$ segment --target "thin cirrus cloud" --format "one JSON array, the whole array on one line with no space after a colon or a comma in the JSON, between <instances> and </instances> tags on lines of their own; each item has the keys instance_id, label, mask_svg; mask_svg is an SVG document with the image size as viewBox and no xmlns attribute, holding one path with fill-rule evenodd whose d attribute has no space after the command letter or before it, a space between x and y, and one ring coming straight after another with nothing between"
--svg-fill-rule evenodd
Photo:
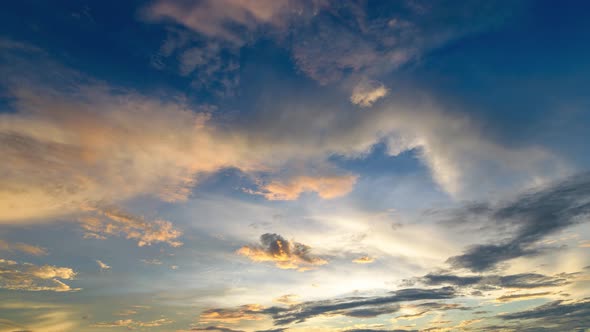
<instances>
[{"instance_id":1,"label":"thin cirrus cloud","mask_svg":"<svg viewBox=\"0 0 590 332\"><path fill-rule=\"evenodd\" d=\"M85 207L86 211L94 212L94 215L81 217L79 220L81 226L85 232L84 238L106 239L106 236L123 236L127 238L137 240L138 247L149 246L155 243L165 243L173 247L180 247L183 243L177 240L183 233L174 227L171 222L165 220L147 221L142 217L130 214L114 207Z\"/></svg>"},{"instance_id":2,"label":"thin cirrus cloud","mask_svg":"<svg viewBox=\"0 0 590 332\"><path fill-rule=\"evenodd\" d=\"M19 242L14 243L10 242L0 239L0 251L9 252L14 252L16 251L35 256L43 256L48 254L47 249L37 246Z\"/></svg>"},{"instance_id":3,"label":"thin cirrus cloud","mask_svg":"<svg viewBox=\"0 0 590 332\"><path fill-rule=\"evenodd\" d=\"M285 269L295 269L299 271L305 271L328 263L326 260L318 256L313 255L309 246L294 241L290 241L277 234L266 233L260 236L260 245L250 245L244 246L237 251L237 254L244 256L255 262L273 262L278 268Z\"/></svg>"},{"instance_id":4,"label":"thin cirrus cloud","mask_svg":"<svg viewBox=\"0 0 590 332\"><path fill-rule=\"evenodd\" d=\"M260 314L264 307L260 305L256 304L246 304L248 305L243 305L236 308L231 308L209 309L202 312L199 317L199 322L204 323L210 322L231 323L237 323L244 320L249 321L261 320L262 318Z\"/></svg>"}]
</instances>

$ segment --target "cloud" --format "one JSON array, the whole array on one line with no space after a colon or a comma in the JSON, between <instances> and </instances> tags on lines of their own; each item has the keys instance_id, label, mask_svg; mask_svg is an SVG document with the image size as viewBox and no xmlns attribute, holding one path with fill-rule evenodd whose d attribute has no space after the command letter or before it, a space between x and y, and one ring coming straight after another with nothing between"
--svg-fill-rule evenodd
<instances>
[{"instance_id":1,"label":"cloud","mask_svg":"<svg viewBox=\"0 0 590 332\"><path fill-rule=\"evenodd\" d=\"M362 264L369 264L374 262L375 260L375 258L368 256L364 256L357 258L352 261L353 263Z\"/></svg>"},{"instance_id":2,"label":"cloud","mask_svg":"<svg viewBox=\"0 0 590 332\"><path fill-rule=\"evenodd\" d=\"M304 169L295 176L279 178L297 165L320 164L331 170L330 157L361 158L377 143L386 142L390 156L410 150L415 151L430 170L435 181L447 192L455 196L468 191L481 173L492 179L505 173L492 173L488 169L503 170L512 175L510 183L520 183L514 177L518 175L527 180L558 174L561 164L551 153L536 147L506 147L486 139L479 131L473 121L463 116L443 112L428 103L392 104L369 112L343 111L335 108L317 109L317 105L293 104L287 100L268 109L257 110L247 120L223 123L208 111L195 112L198 108L187 103L185 98L164 98L111 87L98 82L80 83L81 76L52 68L75 82L68 82L69 89L47 88L36 79L12 79L7 88L16 112L0 114L0 153L6 161L0 165L0 223L36 223L51 220L61 216L79 214L84 207L101 205L118 204L139 196L154 196L170 202L186 200L203 177L226 168L234 168L256 177L262 173L272 180L262 185L260 192L270 199L294 199L306 191L316 191L321 198L339 197L351 191L356 181L356 175L327 172L314 172ZM175 236L165 221L152 227L168 229L168 236ZM29 63L21 69L26 73L37 67ZM144 234L134 238L145 243L158 240L142 239ZM106 234L88 233L99 238ZM482 187L481 181L477 181L477 189Z\"/></svg>"},{"instance_id":3,"label":"cloud","mask_svg":"<svg viewBox=\"0 0 590 332\"><path fill-rule=\"evenodd\" d=\"M587 328L590 324L590 299L582 299L571 301L555 301L544 304L528 310L498 315L498 317L506 321L514 321L519 323L519 330L531 329L532 332L535 328L544 327L544 331L570 331Z\"/></svg>"},{"instance_id":4,"label":"cloud","mask_svg":"<svg viewBox=\"0 0 590 332\"><path fill-rule=\"evenodd\" d=\"M73 269L66 267L60 267L49 265L38 266L30 263L20 263L10 260L0 259L0 288L11 290L38 291L43 291L66 292L79 290L79 288L73 289L61 280L73 280L76 274Z\"/></svg>"},{"instance_id":5,"label":"cloud","mask_svg":"<svg viewBox=\"0 0 590 332\"><path fill-rule=\"evenodd\" d=\"M507 275L475 275L465 276L449 274L444 274L430 273L417 280L427 285L451 285L461 287L475 287L480 289L501 288L529 289L551 287L559 287L569 284L571 280L577 273L570 274L562 273L551 276L535 273L526 273Z\"/></svg>"},{"instance_id":6,"label":"cloud","mask_svg":"<svg viewBox=\"0 0 590 332\"><path fill-rule=\"evenodd\" d=\"M554 294L550 292L537 292L535 293L511 293L503 295L497 298L496 299L497 302L509 302L525 300L536 298L545 297Z\"/></svg>"},{"instance_id":7,"label":"cloud","mask_svg":"<svg viewBox=\"0 0 590 332\"><path fill-rule=\"evenodd\" d=\"M299 271L305 271L316 266L327 264L327 261L319 257L312 255L310 247L300 243L286 240L281 236L277 234L266 233L260 236L260 245L244 246L237 251L238 254L247 257L253 261L258 262L274 262L276 266L282 269L296 269Z\"/></svg>"},{"instance_id":8,"label":"cloud","mask_svg":"<svg viewBox=\"0 0 590 332\"><path fill-rule=\"evenodd\" d=\"M260 24L270 24L277 25L281 24L281 15L291 11L296 2L288 0L260 0L256 1L242 0L208 0L192 3L186 3L175 1L161 0L154 3L144 10L145 18L152 21L173 20L188 28L205 36L243 45L246 36L239 31L255 29Z\"/></svg>"},{"instance_id":9,"label":"cloud","mask_svg":"<svg viewBox=\"0 0 590 332\"><path fill-rule=\"evenodd\" d=\"M96 260L96 262L102 271L103 270L107 270L111 268L111 267L100 260Z\"/></svg>"},{"instance_id":10,"label":"cloud","mask_svg":"<svg viewBox=\"0 0 590 332\"><path fill-rule=\"evenodd\" d=\"M342 315L354 317L372 317L395 312L399 309L398 304L412 301L442 299L449 299L455 297L455 290L451 287L445 287L437 289L428 289L410 288L394 291L385 296L345 298L329 300L305 302L284 308L280 307L271 307L263 310L273 318L276 325L283 325L293 323L299 323L311 318L324 315Z\"/></svg>"},{"instance_id":11,"label":"cloud","mask_svg":"<svg viewBox=\"0 0 590 332\"><path fill-rule=\"evenodd\" d=\"M207 326L209 327L205 327L199 328L200 327L194 328L192 328L191 331L203 331L222 332L245 332L242 330L237 330L224 327L214 326Z\"/></svg>"},{"instance_id":12,"label":"cloud","mask_svg":"<svg viewBox=\"0 0 590 332\"><path fill-rule=\"evenodd\" d=\"M377 329L349 329L344 331L345 332L418 332L418 330L414 330L398 329L389 330Z\"/></svg>"},{"instance_id":13,"label":"cloud","mask_svg":"<svg viewBox=\"0 0 590 332\"><path fill-rule=\"evenodd\" d=\"M4 251L8 252L19 251L30 255L37 256L43 256L48 254L46 249L41 247L27 244L18 242L19 243L11 243L0 239L0 251Z\"/></svg>"},{"instance_id":14,"label":"cloud","mask_svg":"<svg viewBox=\"0 0 590 332\"><path fill-rule=\"evenodd\" d=\"M538 241L567 227L587 221L587 217L590 212L590 173L581 173L536 191L522 195L511 201L495 206L489 206L478 209L479 214L483 214L491 222L501 227L513 226L512 236L506 240L496 243L473 246L465 251L462 255L451 257L448 261L453 267L469 269L473 271L483 271L493 268L499 263L519 257L537 255L542 252L538 249L533 247Z\"/></svg>"},{"instance_id":15,"label":"cloud","mask_svg":"<svg viewBox=\"0 0 590 332\"><path fill-rule=\"evenodd\" d=\"M318 196L324 199L331 199L343 196L347 194L352 190L357 179L357 176L351 175L331 176L321 176L317 177L311 176L301 176L293 177L288 179L274 180L259 187L259 191L255 191L251 193L263 195L267 200L296 200L303 192L316 192Z\"/></svg>"},{"instance_id":16,"label":"cloud","mask_svg":"<svg viewBox=\"0 0 590 332\"><path fill-rule=\"evenodd\" d=\"M261 320L260 314L264 307L260 305L256 304L247 304L249 305L244 305L237 308L221 309L209 309L202 312L199 317L199 322L208 322L237 323L243 320Z\"/></svg>"},{"instance_id":17,"label":"cloud","mask_svg":"<svg viewBox=\"0 0 590 332\"><path fill-rule=\"evenodd\" d=\"M101 328L110 328L125 327L128 329L134 329L148 327L158 327L169 324L174 322L165 318L155 320L151 321L138 321L131 319L126 319L118 320L110 322L98 322L91 325L92 327Z\"/></svg>"},{"instance_id":18,"label":"cloud","mask_svg":"<svg viewBox=\"0 0 590 332\"><path fill-rule=\"evenodd\" d=\"M362 107L371 107L373 103L380 99L384 97L388 94L388 90L382 83L374 81L362 81L356 85L352 92L350 99L352 103L358 105Z\"/></svg>"},{"instance_id":19,"label":"cloud","mask_svg":"<svg viewBox=\"0 0 590 332\"><path fill-rule=\"evenodd\" d=\"M283 304L292 304L297 303L296 299L300 296L293 294L285 294L273 300L275 302Z\"/></svg>"},{"instance_id":20,"label":"cloud","mask_svg":"<svg viewBox=\"0 0 590 332\"><path fill-rule=\"evenodd\" d=\"M177 240L183 233L172 226L171 222L163 220L158 220L151 222L146 221L141 217L124 212L117 208L113 207L86 207L85 209L94 213L100 217L84 217L79 220L82 226L86 232L85 237L92 238L102 238L106 235L124 236L128 239L134 239L138 241L138 246L142 247L162 242L174 247L182 246L182 242Z\"/></svg>"}]
</instances>

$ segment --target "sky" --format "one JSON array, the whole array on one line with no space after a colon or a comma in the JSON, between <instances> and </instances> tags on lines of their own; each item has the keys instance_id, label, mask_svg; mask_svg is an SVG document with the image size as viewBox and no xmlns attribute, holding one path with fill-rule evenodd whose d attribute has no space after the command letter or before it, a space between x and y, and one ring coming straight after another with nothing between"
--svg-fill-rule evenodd
<instances>
[{"instance_id":1,"label":"sky","mask_svg":"<svg viewBox=\"0 0 590 332\"><path fill-rule=\"evenodd\" d=\"M590 92L590 5L585 1L261 0L36 1L22 0L2 3L0 23L0 332L200 331L229 332L590 331Z\"/></svg>"}]
</instances>

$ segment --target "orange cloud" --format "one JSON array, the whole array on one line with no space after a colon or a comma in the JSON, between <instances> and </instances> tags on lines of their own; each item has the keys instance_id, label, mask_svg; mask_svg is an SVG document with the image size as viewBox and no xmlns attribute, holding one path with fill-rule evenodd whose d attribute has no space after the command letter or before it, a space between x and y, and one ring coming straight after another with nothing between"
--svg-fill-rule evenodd
<instances>
[{"instance_id":1,"label":"orange cloud","mask_svg":"<svg viewBox=\"0 0 590 332\"><path fill-rule=\"evenodd\" d=\"M260 313L264 308L264 307L258 304L247 304L237 308L227 309L210 309L205 311L201 313L199 321L202 322L220 322L234 324L232 323L237 323L243 320L261 320Z\"/></svg>"},{"instance_id":2,"label":"orange cloud","mask_svg":"<svg viewBox=\"0 0 590 332\"><path fill-rule=\"evenodd\" d=\"M300 243L286 240L281 235L266 233L261 236L260 240L261 244L259 245L244 246L237 251L238 254L247 257L255 262L273 262L278 267L282 269L296 269L302 272L310 269L316 266L327 264L327 261L319 257L312 255L310 247Z\"/></svg>"},{"instance_id":3,"label":"orange cloud","mask_svg":"<svg viewBox=\"0 0 590 332\"><path fill-rule=\"evenodd\" d=\"M48 265L39 266L29 263L20 263L10 260L0 259L0 288L13 290L36 291L47 291L62 292L75 291L80 289L73 289L68 285L60 280L73 280L76 274L73 269L66 267L60 267Z\"/></svg>"},{"instance_id":4,"label":"orange cloud","mask_svg":"<svg viewBox=\"0 0 590 332\"><path fill-rule=\"evenodd\" d=\"M353 262L359 264L369 264L374 262L375 260L375 258L367 256L364 256L357 258L352 261Z\"/></svg>"},{"instance_id":5,"label":"orange cloud","mask_svg":"<svg viewBox=\"0 0 590 332\"><path fill-rule=\"evenodd\" d=\"M182 232L174 228L169 221L162 220L158 220L151 222L145 220L141 217L130 214L113 207L102 208L98 207L86 207L87 210L95 213L98 217L86 217L80 218L81 225L86 231L85 237L91 238L104 239L106 235L120 235L124 236L128 239L134 239L138 241L138 246L148 246L154 243L166 243L173 247L181 246L183 243L177 240L182 234Z\"/></svg>"},{"instance_id":6,"label":"orange cloud","mask_svg":"<svg viewBox=\"0 0 590 332\"><path fill-rule=\"evenodd\" d=\"M6 241L0 239L0 251L9 251L7 252L15 251L19 251L30 255L39 256L47 255L46 249L36 246L23 243L10 243Z\"/></svg>"},{"instance_id":7,"label":"orange cloud","mask_svg":"<svg viewBox=\"0 0 590 332\"><path fill-rule=\"evenodd\" d=\"M318 196L324 199L331 199L343 196L347 194L352 190L357 179L357 176L351 175L343 175L341 176L333 175L331 176L299 176L284 180L276 180L261 186L259 191L254 193L262 195L269 200L296 200L303 192L316 192Z\"/></svg>"}]
</instances>

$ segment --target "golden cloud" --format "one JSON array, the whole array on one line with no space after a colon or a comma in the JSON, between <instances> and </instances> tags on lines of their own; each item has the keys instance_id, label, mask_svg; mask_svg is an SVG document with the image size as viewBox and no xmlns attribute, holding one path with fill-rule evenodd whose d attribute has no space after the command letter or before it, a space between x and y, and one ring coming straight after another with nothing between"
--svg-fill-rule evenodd
<instances>
[{"instance_id":1,"label":"golden cloud","mask_svg":"<svg viewBox=\"0 0 590 332\"><path fill-rule=\"evenodd\" d=\"M296 200L303 192L316 192L318 196L324 199L331 199L343 196L351 192L358 177L354 175L333 175L331 176L299 176L284 180L275 180L260 186L260 190L252 193L263 195L267 200Z\"/></svg>"},{"instance_id":2,"label":"golden cloud","mask_svg":"<svg viewBox=\"0 0 590 332\"><path fill-rule=\"evenodd\" d=\"M0 239L0 251L6 251L10 252L15 251L19 251L31 255L36 256L40 256L47 255L46 249L41 247L27 244L23 243L11 243Z\"/></svg>"},{"instance_id":3,"label":"golden cloud","mask_svg":"<svg viewBox=\"0 0 590 332\"><path fill-rule=\"evenodd\" d=\"M261 244L259 245L244 246L237 251L238 254L247 257L255 262L273 262L278 268L285 269L296 269L301 272L308 270L316 266L320 266L328 263L327 261L319 257L312 255L310 247L300 243L286 240L281 235L266 233L261 236L260 240Z\"/></svg>"},{"instance_id":4,"label":"golden cloud","mask_svg":"<svg viewBox=\"0 0 590 332\"><path fill-rule=\"evenodd\" d=\"M104 239L106 235L120 235L124 236L128 239L133 239L138 241L138 246L148 246L154 243L166 243L173 247L181 246L182 242L176 240L182 235L182 232L173 227L171 222L163 220L158 220L151 222L145 220L141 217L124 212L117 208L113 207L100 208L98 207L87 207L86 210L94 213L100 217L82 217L79 221L86 232L85 237L90 238Z\"/></svg>"},{"instance_id":5,"label":"golden cloud","mask_svg":"<svg viewBox=\"0 0 590 332\"><path fill-rule=\"evenodd\" d=\"M229 324L237 323L243 320L261 320L260 312L265 308L258 304L246 304L248 305L243 305L237 308L214 309L210 309L205 311L201 313L199 320L201 322L214 322L231 323Z\"/></svg>"},{"instance_id":6,"label":"golden cloud","mask_svg":"<svg viewBox=\"0 0 590 332\"><path fill-rule=\"evenodd\" d=\"M359 264L369 264L374 262L375 260L375 258L368 256L364 256L357 258L352 261L353 262Z\"/></svg>"},{"instance_id":7,"label":"golden cloud","mask_svg":"<svg viewBox=\"0 0 590 332\"><path fill-rule=\"evenodd\" d=\"M37 291L47 291L62 292L75 291L80 290L72 288L60 280L72 280L76 275L73 269L66 267L60 267L48 265L39 266L29 263L20 263L10 260L0 259L0 288L14 290Z\"/></svg>"}]
</instances>

